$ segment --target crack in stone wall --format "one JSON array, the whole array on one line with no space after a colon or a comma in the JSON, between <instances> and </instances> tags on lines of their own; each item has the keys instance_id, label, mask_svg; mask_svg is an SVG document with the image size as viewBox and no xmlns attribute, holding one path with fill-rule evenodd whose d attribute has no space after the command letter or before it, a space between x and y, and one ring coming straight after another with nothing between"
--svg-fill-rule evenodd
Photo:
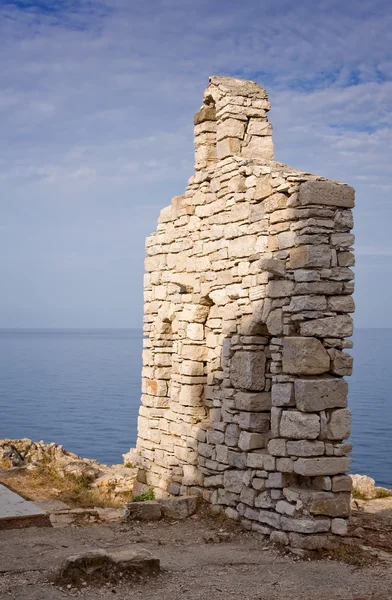
<instances>
[{"instance_id":1,"label":"crack in stone wall","mask_svg":"<svg viewBox=\"0 0 392 600\"><path fill-rule=\"evenodd\" d=\"M273 160L273 143L267 113L270 107L266 91L253 82L224 77L211 77L201 110L195 115L195 174L190 178L184 195L174 197L170 206L161 210L157 231L146 240L145 300L142 405L140 409L135 460L139 467L138 482L153 488L158 496L198 494L230 517L282 544L308 549L328 547L335 535L345 535L350 506L351 480L349 476L351 444L344 442L350 434L350 413L347 407L347 384L344 377L352 373L352 357L344 350L351 347L353 300L353 222L354 190L346 185L293 169Z\"/></svg>"}]
</instances>

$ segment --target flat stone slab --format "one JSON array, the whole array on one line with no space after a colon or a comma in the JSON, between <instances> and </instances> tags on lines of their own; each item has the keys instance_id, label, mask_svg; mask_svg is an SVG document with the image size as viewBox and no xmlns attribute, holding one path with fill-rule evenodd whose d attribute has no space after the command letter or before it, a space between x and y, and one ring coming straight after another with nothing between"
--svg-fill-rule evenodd
<instances>
[{"instance_id":1,"label":"flat stone slab","mask_svg":"<svg viewBox=\"0 0 392 600\"><path fill-rule=\"evenodd\" d=\"M54 582L59 585L68 584L78 587L88 583L99 585L108 581L114 583L118 582L122 578L136 581L142 577L149 577L158 575L160 571L160 560L147 550L140 548L135 549L133 548L124 548L110 553L103 549L95 549L79 554L68 557L62 564L59 570L54 575Z\"/></svg>"},{"instance_id":2,"label":"flat stone slab","mask_svg":"<svg viewBox=\"0 0 392 600\"><path fill-rule=\"evenodd\" d=\"M20 496L0 483L0 529L13 529L29 527L51 527L49 516L46 512L32 502L27 501Z\"/></svg>"}]
</instances>

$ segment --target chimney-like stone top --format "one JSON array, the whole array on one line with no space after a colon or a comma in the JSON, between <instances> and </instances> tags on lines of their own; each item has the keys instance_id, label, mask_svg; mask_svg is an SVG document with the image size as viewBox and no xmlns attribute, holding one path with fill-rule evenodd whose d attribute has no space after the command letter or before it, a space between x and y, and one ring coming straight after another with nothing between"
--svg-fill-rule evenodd
<instances>
[{"instance_id":1,"label":"chimney-like stone top","mask_svg":"<svg viewBox=\"0 0 392 600\"><path fill-rule=\"evenodd\" d=\"M200 170L230 156L239 156L266 161L274 160L274 155L272 137L272 128L267 118L267 112L271 109L266 90L253 81L221 76L211 76L203 97L203 106L195 116L195 170Z\"/></svg>"},{"instance_id":2,"label":"chimney-like stone top","mask_svg":"<svg viewBox=\"0 0 392 600\"><path fill-rule=\"evenodd\" d=\"M269 99L266 90L253 81L230 77L222 76L209 76L209 88L206 89L207 94L210 87L216 87L222 95L230 94L231 95L235 95L252 98Z\"/></svg>"}]
</instances>

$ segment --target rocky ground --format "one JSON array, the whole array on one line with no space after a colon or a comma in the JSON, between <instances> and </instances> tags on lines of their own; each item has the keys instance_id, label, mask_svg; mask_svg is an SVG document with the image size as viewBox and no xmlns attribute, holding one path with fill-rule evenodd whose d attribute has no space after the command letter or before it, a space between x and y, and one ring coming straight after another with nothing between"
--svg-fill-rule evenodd
<instances>
[{"instance_id":1,"label":"rocky ground","mask_svg":"<svg viewBox=\"0 0 392 600\"><path fill-rule=\"evenodd\" d=\"M202 505L197 513L185 519L175 518L167 506L158 508L152 503L145 502L128 510L128 520L124 522L124 508L113 508L124 495L124 488L129 490L132 477L131 469L106 467L71 454L56 446L34 445L29 440L17 445L3 442L3 467L0 471L0 481L22 492L50 513L53 528L35 528L0 531L0 599L27 600L58 600L70 597L79 597L88 600L114 598L124 599L144 597L154 600L160 598L214 600L237 596L245 600L366 600L392 600L392 498L389 491L376 487L369 477L354 476L354 497L348 537L343 538L337 549L319 554L297 556L280 547L272 547L260 535L241 529L235 522L210 513ZM111 556L128 556L133 552L151 553L160 560L161 571L139 576L129 575L122 566L100 577L95 574L77 579L75 583L55 579L66 559L76 554L85 554L104 550ZM76 478L88 483L81 496L73 496L74 502L66 503L67 485ZM111 482L100 489L101 506L85 504L98 498L90 495L90 486L101 480ZM54 470L59 489L50 488ZM42 478L46 468L52 473L48 479ZM141 521L147 513L152 520ZM83 499L82 505L77 505L77 499Z\"/></svg>"},{"instance_id":2,"label":"rocky ground","mask_svg":"<svg viewBox=\"0 0 392 600\"><path fill-rule=\"evenodd\" d=\"M392 587L392 562L383 552L381 558L371 549L363 551L347 546L341 557L347 562L338 561L327 555L319 560L305 560L269 546L259 537L238 528L234 523L200 515L182 521L164 520L147 523L140 522L95 524L88 526L64 525L41 529L33 528L22 530L0 531L0 598L18 600L57 600L79 596L87 600L117 598L179 599L216 600L238 597L244 600L354 600L390 600ZM102 548L110 552L142 548L147 550L160 559L161 571L159 575L145 576L140 580L124 579L120 573L116 581L85 585L80 581L80 588L69 585L55 585L51 579L67 556ZM353 527L363 527L362 545L367 545L372 533L371 517L362 521L359 513L354 515ZM385 515L386 532L391 537L392 518Z\"/></svg>"}]
</instances>

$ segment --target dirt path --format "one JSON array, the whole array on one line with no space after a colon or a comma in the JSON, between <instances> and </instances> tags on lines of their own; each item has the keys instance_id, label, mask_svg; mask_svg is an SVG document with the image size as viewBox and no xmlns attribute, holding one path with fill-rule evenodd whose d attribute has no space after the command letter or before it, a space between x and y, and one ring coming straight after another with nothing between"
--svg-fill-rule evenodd
<instances>
[{"instance_id":1,"label":"dirt path","mask_svg":"<svg viewBox=\"0 0 392 600\"><path fill-rule=\"evenodd\" d=\"M0 600L58 600L76 596L88 600L116 598L123 600L134 598L159 599L226 600L231 597L243 600L352 600L357 598L369 600L392 600L392 563L374 562L365 568L352 566L329 560L309 562L282 555L266 546L261 540L228 524L223 525L212 519L198 518L176 523L160 522L147 524L113 525L96 525L89 527L70 527L47 529L31 529L0 532ZM125 547L144 547L160 558L162 571L160 577L135 584L127 584L97 588L83 588L79 591L57 588L48 581L48 575L69 555L95 548L115 550Z\"/></svg>"}]
</instances>

